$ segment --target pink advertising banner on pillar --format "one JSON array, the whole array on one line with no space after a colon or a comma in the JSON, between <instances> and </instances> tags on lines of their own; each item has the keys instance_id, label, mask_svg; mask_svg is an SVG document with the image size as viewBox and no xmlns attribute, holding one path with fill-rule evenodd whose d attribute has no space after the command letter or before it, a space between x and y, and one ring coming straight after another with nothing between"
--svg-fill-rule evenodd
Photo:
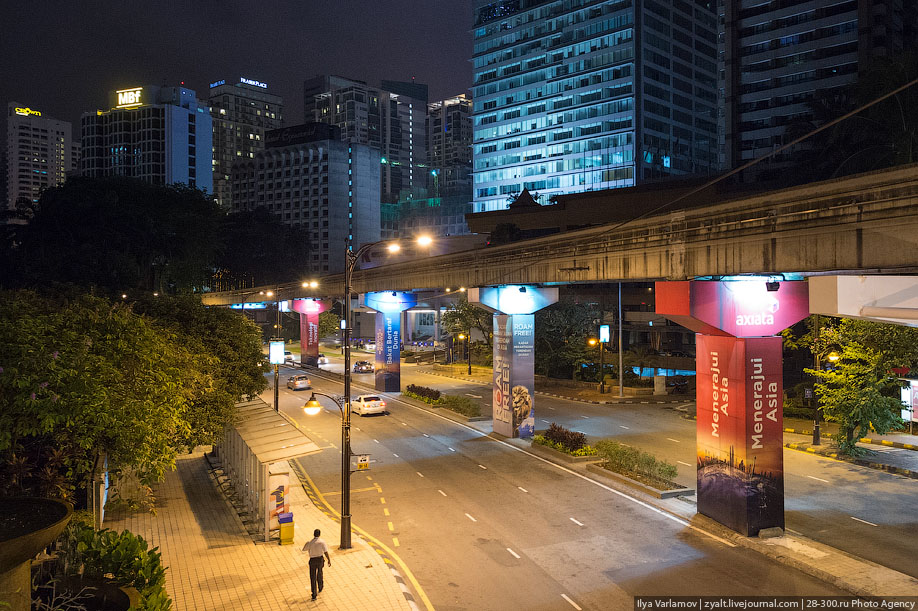
<instances>
[{"instance_id":1,"label":"pink advertising banner on pillar","mask_svg":"<svg viewBox=\"0 0 918 611\"><path fill-rule=\"evenodd\" d=\"M317 366L319 350L319 314L325 311L326 305L322 301L314 299L294 300L292 309L300 314L300 331L301 365Z\"/></svg>"},{"instance_id":2,"label":"pink advertising banner on pillar","mask_svg":"<svg viewBox=\"0 0 918 611\"><path fill-rule=\"evenodd\" d=\"M697 467L698 511L747 536L754 536L763 528L784 527L782 415L782 337L740 338L697 334Z\"/></svg>"}]
</instances>

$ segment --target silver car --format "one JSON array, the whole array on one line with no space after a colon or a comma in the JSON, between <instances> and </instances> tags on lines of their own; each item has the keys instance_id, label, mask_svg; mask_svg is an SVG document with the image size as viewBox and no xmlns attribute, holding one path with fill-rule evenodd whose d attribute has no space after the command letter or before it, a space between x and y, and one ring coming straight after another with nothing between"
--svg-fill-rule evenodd
<instances>
[{"instance_id":1,"label":"silver car","mask_svg":"<svg viewBox=\"0 0 918 611\"><path fill-rule=\"evenodd\" d=\"M311 389L311 380L305 375L300 374L289 377L287 381L287 388L292 390Z\"/></svg>"}]
</instances>

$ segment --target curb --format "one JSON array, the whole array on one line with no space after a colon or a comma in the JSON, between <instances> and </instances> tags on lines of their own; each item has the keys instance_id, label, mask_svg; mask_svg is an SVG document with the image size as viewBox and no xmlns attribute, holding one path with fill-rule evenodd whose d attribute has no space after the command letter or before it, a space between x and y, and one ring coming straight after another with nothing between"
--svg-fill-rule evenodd
<instances>
[{"instance_id":1,"label":"curb","mask_svg":"<svg viewBox=\"0 0 918 611\"><path fill-rule=\"evenodd\" d=\"M918 451L918 445L886 440L865 437L858 439L859 442L874 445L879 445L915 451ZM814 435L812 430L804 430L789 428L784 428L782 432L810 436ZM832 433L821 433L821 438L830 439L834 437Z\"/></svg>"},{"instance_id":2,"label":"curb","mask_svg":"<svg viewBox=\"0 0 918 611\"><path fill-rule=\"evenodd\" d=\"M915 471L881 463L877 463L862 459L843 456L835 452L827 451L819 451L814 448L794 443L785 443L784 447L798 451L814 454L840 461L890 473L913 479L918 479L918 471Z\"/></svg>"},{"instance_id":3,"label":"curb","mask_svg":"<svg viewBox=\"0 0 918 611\"><path fill-rule=\"evenodd\" d=\"M660 490L647 485L623 475L605 468L596 463L588 463L586 467L590 472L622 483L637 489L649 495L659 499L663 499L674 498L684 496L693 496L697 493L694 489L686 488L681 488L666 490Z\"/></svg>"}]
</instances>

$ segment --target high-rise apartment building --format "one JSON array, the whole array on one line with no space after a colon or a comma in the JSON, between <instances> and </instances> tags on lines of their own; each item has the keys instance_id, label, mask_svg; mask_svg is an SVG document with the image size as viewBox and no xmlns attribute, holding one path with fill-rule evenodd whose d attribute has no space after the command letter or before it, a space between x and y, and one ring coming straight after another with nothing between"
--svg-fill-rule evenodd
<instances>
[{"instance_id":1,"label":"high-rise apartment building","mask_svg":"<svg viewBox=\"0 0 918 611\"><path fill-rule=\"evenodd\" d=\"M466 94L461 95L428 104L428 154L430 174L429 183L429 192L434 197L458 195L465 195L471 202L472 190L472 101Z\"/></svg>"},{"instance_id":2,"label":"high-rise apartment building","mask_svg":"<svg viewBox=\"0 0 918 611\"><path fill-rule=\"evenodd\" d=\"M309 249L309 273L343 272L345 262L344 251L347 243L355 249L362 244L380 240L379 155L377 150L365 145L342 142L337 127L313 123L266 132L266 149L234 164L231 172L233 212L264 207L287 224L309 230L310 240L304 247Z\"/></svg>"},{"instance_id":3,"label":"high-rise apartment building","mask_svg":"<svg viewBox=\"0 0 918 611\"><path fill-rule=\"evenodd\" d=\"M872 60L895 54L907 46L915 31L915 5L907 0L816 0L788 2L753 0L724 2L725 106L725 155L733 168L773 151L788 140L785 136L788 125L811 120L812 111L808 103L827 92L851 87ZM766 179L778 177L789 162L787 153L770 159L751 169L748 178Z\"/></svg>"},{"instance_id":4,"label":"high-rise apartment building","mask_svg":"<svg viewBox=\"0 0 918 611\"><path fill-rule=\"evenodd\" d=\"M716 118L717 22L713 2L697 0L552 0L476 0L474 19L474 211L502 209L508 205L508 198L526 188L537 193L541 204L553 195L632 185L666 176L709 172L717 166Z\"/></svg>"},{"instance_id":5,"label":"high-rise apartment building","mask_svg":"<svg viewBox=\"0 0 918 611\"><path fill-rule=\"evenodd\" d=\"M427 186L427 85L384 80L379 88L362 82L335 76L317 76L304 82L304 118L306 122L316 121L340 127L342 140L349 143L366 145L378 151L381 176L381 201L395 202L410 196L418 196Z\"/></svg>"},{"instance_id":6,"label":"high-rise apartment building","mask_svg":"<svg viewBox=\"0 0 918 611\"><path fill-rule=\"evenodd\" d=\"M111 92L109 110L99 110L81 115L82 143L81 174L88 177L122 176L134 177L153 184L167 185L181 183L212 193L212 123L206 105L198 101L193 90L183 87L138 86Z\"/></svg>"},{"instance_id":7,"label":"high-rise apartment building","mask_svg":"<svg viewBox=\"0 0 918 611\"><path fill-rule=\"evenodd\" d=\"M12 102L7 105L6 188L5 195L8 209L12 210L19 204L37 204L42 190L63 184L67 177L75 172L79 153L72 140L71 123L49 117L41 111L17 102Z\"/></svg>"},{"instance_id":8,"label":"high-rise apartment building","mask_svg":"<svg viewBox=\"0 0 918 611\"><path fill-rule=\"evenodd\" d=\"M236 79L220 80L210 84L209 103L213 127L213 197L227 210L232 209L231 194L231 169L234 162L252 158L266 147L264 140L266 131L283 127L283 107L282 98L267 92L267 84L243 76Z\"/></svg>"}]
</instances>

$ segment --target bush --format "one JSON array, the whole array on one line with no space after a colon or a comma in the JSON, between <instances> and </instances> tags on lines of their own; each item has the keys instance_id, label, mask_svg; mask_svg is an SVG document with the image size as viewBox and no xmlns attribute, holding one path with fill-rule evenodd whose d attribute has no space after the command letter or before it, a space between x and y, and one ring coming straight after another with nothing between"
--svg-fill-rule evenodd
<instances>
[{"instance_id":1,"label":"bush","mask_svg":"<svg viewBox=\"0 0 918 611\"><path fill-rule=\"evenodd\" d=\"M595 446L598 453L603 459L606 467L617 472L626 473L635 473L653 479L670 482L677 476L677 467L665 461L657 460L655 456L632 447L609 440L600 440Z\"/></svg>"},{"instance_id":2,"label":"bush","mask_svg":"<svg viewBox=\"0 0 918 611\"><path fill-rule=\"evenodd\" d=\"M82 520L68 526L59 544L58 560L61 576L82 574L86 577L100 579L110 574L117 585L134 587L140 594L140 609L147 611L166 611L172 608L172 602L165 591L166 569L162 564L161 555L156 547L150 549L144 539L126 530L116 533L107 529L97 530Z\"/></svg>"},{"instance_id":3,"label":"bush","mask_svg":"<svg viewBox=\"0 0 918 611\"><path fill-rule=\"evenodd\" d=\"M477 417L481 415L480 404L466 397L450 395L444 395L442 398L442 406L450 410L468 417Z\"/></svg>"},{"instance_id":4,"label":"bush","mask_svg":"<svg viewBox=\"0 0 918 611\"><path fill-rule=\"evenodd\" d=\"M572 431L555 423L551 423L549 428L544 435L546 439L562 446L569 452L573 452L583 448L586 444L586 435L578 432Z\"/></svg>"},{"instance_id":5,"label":"bush","mask_svg":"<svg viewBox=\"0 0 918 611\"><path fill-rule=\"evenodd\" d=\"M406 387L405 394L426 402L432 404L441 402L441 392L438 390L412 384Z\"/></svg>"},{"instance_id":6,"label":"bush","mask_svg":"<svg viewBox=\"0 0 918 611\"><path fill-rule=\"evenodd\" d=\"M596 451L591 445L585 445L577 450L569 450L564 446L558 443L553 442L542 435L535 435L533 439L533 443L546 446L573 456L591 456L596 455Z\"/></svg>"}]
</instances>

